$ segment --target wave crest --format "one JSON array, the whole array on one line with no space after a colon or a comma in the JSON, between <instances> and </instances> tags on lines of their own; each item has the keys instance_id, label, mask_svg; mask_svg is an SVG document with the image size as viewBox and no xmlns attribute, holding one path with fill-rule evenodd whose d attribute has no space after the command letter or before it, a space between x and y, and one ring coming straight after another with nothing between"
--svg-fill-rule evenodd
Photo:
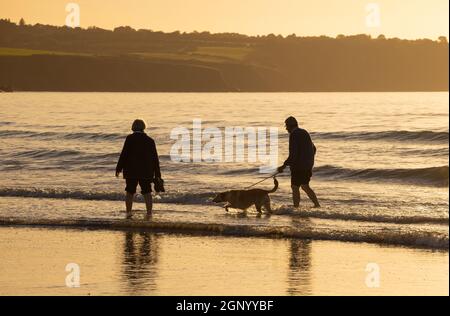
<instances>
[{"instance_id":1,"label":"wave crest","mask_svg":"<svg viewBox=\"0 0 450 316\"><path fill-rule=\"evenodd\" d=\"M373 168L365 169L351 169L339 167L331 165L327 165L323 166L320 166L314 169L315 174L322 177L330 177L344 179L380 180L381 181L391 180L391 181L411 183L415 184L428 185L440 187L445 187L449 185L449 167L445 166L413 169L377 169Z\"/></svg>"},{"instance_id":2,"label":"wave crest","mask_svg":"<svg viewBox=\"0 0 450 316\"><path fill-rule=\"evenodd\" d=\"M115 133L88 132L75 132L67 133L46 131L48 132L40 132L24 130L2 130L0 133L0 137L34 138L43 139L57 139L78 140L80 139L85 140L118 140L125 139L126 135L125 134Z\"/></svg>"},{"instance_id":3,"label":"wave crest","mask_svg":"<svg viewBox=\"0 0 450 316\"><path fill-rule=\"evenodd\" d=\"M137 229L155 231L162 231L172 233L181 233L236 236L256 237L287 238L342 241L400 245L418 247L424 247L436 249L449 249L449 242L448 235L441 233L435 233L423 231L383 230L368 231L329 230L320 230L312 229L306 225L305 227L271 226L245 225L226 224L220 223L215 224L207 223L178 222L164 221L120 220L107 220L89 219L69 220L33 219L22 219L0 218L0 226L32 226L81 228L118 229L122 230Z\"/></svg>"},{"instance_id":4,"label":"wave crest","mask_svg":"<svg viewBox=\"0 0 450 316\"><path fill-rule=\"evenodd\" d=\"M422 216L393 216L380 214L332 212L325 210L306 210L299 212L289 207L274 205L273 215L318 218L323 219L368 222L391 223L398 224L430 224L449 225L449 219L436 217ZM100 192L76 190L38 189L4 188L0 190L0 196L5 197L17 197L40 198L89 200L96 201L124 201L124 194L120 192ZM215 205L211 201L215 194L210 192L192 193L184 193L180 192L176 193L165 194L154 198L154 203L180 204L185 205ZM138 196L137 200L143 202L142 196Z\"/></svg>"},{"instance_id":5,"label":"wave crest","mask_svg":"<svg viewBox=\"0 0 450 316\"><path fill-rule=\"evenodd\" d=\"M381 131L379 132L321 132L311 133L311 136L315 138L328 139L353 140L384 140L405 141L428 142L433 142L440 143L449 141L449 132L423 131Z\"/></svg>"}]
</instances>

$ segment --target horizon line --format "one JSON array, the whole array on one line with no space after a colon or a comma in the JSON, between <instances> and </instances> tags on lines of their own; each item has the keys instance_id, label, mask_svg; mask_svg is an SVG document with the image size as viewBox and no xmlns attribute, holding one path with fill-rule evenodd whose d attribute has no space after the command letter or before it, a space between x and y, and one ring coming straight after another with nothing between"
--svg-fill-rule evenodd
<instances>
[{"instance_id":1,"label":"horizon line","mask_svg":"<svg viewBox=\"0 0 450 316\"><path fill-rule=\"evenodd\" d=\"M138 31L148 31L150 32L170 34L178 32L182 35L185 34L196 34L209 33L210 35L231 34L235 34L252 38L265 37L272 35L276 37L281 37L285 39L293 35L297 38L319 38L324 37L334 39L336 39L340 36L351 37L353 36L364 35L372 39L376 39L380 36L384 36L388 40L393 39L397 39L407 41L413 41L428 40L438 42L441 37L444 37L447 41L447 45L449 38L445 35L441 35L434 39L427 37L410 39L406 38L395 37L389 37L384 34L380 34L375 37L370 34L366 33L342 34L338 34L334 36L325 34L319 35L299 35L294 32L288 35L277 34L273 33L259 34L251 35L243 33L231 32L213 32L205 30L201 31L193 30L195 31L181 31L183 30L168 31L140 28L135 28L131 26L127 25L120 25L113 28L105 28L93 25L89 26L84 26L72 27L65 25L45 24L38 22L34 24L25 24L25 26L34 26L39 25L55 27L67 28L76 30L79 29L87 31L90 29L97 29L114 32L115 29L122 27L126 28L130 28L137 32ZM13 21L9 18L2 17L0 20L4 20L13 23L17 26L20 26L20 20L17 22Z\"/></svg>"}]
</instances>

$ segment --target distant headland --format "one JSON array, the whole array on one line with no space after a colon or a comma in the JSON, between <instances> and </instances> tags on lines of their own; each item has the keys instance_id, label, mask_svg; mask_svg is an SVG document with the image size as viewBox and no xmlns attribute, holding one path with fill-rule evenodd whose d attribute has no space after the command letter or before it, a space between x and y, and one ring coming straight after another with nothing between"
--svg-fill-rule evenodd
<instances>
[{"instance_id":1,"label":"distant headland","mask_svg":"<svg viewBox=\"0 0 450 316\"><path fill-rule=\"evenodd\" d=\"M250 36L233 33L211 34L207 32L182 33L178 32L166 33L147 30L135 30L129 27L119 27L112 30L106 30L95 27L85 29L40 25L16 24L3 18L0 22L0 91L88 91L161 92L226 92L231 91L258 92L409 91L448 91L448 72L449 48L447 38L410 40L362 35L327 37L299 37L294 34L284 37L280 35Z\"/></svg>"}]
</instances>

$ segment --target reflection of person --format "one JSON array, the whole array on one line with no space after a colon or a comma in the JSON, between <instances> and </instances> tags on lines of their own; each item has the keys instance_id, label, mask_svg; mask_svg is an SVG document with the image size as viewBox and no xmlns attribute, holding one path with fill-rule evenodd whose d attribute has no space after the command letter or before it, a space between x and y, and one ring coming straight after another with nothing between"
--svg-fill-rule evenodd
<instances>
[{"instance_id":1,"label":"reflection of person","mask_svg":"<svg viewBox=\"0 0 450 316\"><path fill-rule=\"evenodd\" d=\"M311 295L311 249L312 245L310 240L291 239L289 242L290 246L289 270L288 273L288 287L287 291L289 295Z\"/></svg>"},{"instance_id":2,"label":"reflection of person","mask_svg":"<svg viewBox=\"0 0 450 316\"><path fill-rule=\"evenodd\" d=\"M128 231L124 233L125 239L123 257L123 275L127 283L130 294L137 294L142 291L148 292L156 289L157 268L158 260L158 239L156 235L146 232L140 232L140 233Z\"/></svg>"},{"instance_id":3,"label":"reflection of person","mask_svg":"<svg viewBox=\"0 0 450 316\"><path fill-rule=\"evenodd\" d=\"M313 202L315 207L321 207L314 191L310 188L309 183L312 176L312 171L314 164L314 158L316 150L309 134L306 130L299 128L297 120L293 116L285 120L286 128L290 135L289 140L289 156L282 166L277 169L281 174L288 165L291 171L291 186L292 190L294 207L299 207L300 201L300 186Z\"/></svg>"},{"instance_id":4,"label":"reflection of person","mask_svg":"<svg viewBox=\"0 0 450 316\"><path fill-rule=\"evenodd\" d=\"M154 140L145 133L146 124L143 120L137 119L132 123L132 134L128 135L124 144L116 169L116 178L123 170L123 176L126 180L126 208L128 213L132 212L133 199L136 192L137 185L139 184L146 203L147 214L151 215L152 209L151 183L157 179L161 179L159 160L156 147Z\"/></svg>"}]
</instances>

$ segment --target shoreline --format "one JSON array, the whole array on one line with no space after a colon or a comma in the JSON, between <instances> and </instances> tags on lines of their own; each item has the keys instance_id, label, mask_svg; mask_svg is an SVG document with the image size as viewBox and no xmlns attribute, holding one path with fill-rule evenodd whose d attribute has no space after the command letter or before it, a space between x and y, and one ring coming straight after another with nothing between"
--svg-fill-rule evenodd
<instances>
[{"instance_id":1,"label":"shoreline","mask_svg":"<svg viewBox=\"0 0 450 316\"><path fill-rule=\"evenodd\" d=\"M322 241L364 243L382 246L403 247L414 249L424 249L436 251L449 252L449 245L448 240L437 243L427 239L427 236L419 237L406 234L401 235L396 238L390 238L387 243L385 236L380 236L375 233L355 236L351 233L340 232L340 234L330 236L330 235L308 229L304 230L296 230L289 227L272 227L240 226L238 230L236 226L227 224L201 223L186 223L163 221L130 220L132 219L122 220L113 219L107 220L101 220L89 219L85 220L75 219L10 219L0 218L0 228L4 227L31 228L80 229L88 229L106 231L136 231L148 233L156 233L179 234L190 236L209 236L255 238L284 239L311 240ZM410 238L414 239L412 244L407 242Z\"/></svg>"}]
</instances>

